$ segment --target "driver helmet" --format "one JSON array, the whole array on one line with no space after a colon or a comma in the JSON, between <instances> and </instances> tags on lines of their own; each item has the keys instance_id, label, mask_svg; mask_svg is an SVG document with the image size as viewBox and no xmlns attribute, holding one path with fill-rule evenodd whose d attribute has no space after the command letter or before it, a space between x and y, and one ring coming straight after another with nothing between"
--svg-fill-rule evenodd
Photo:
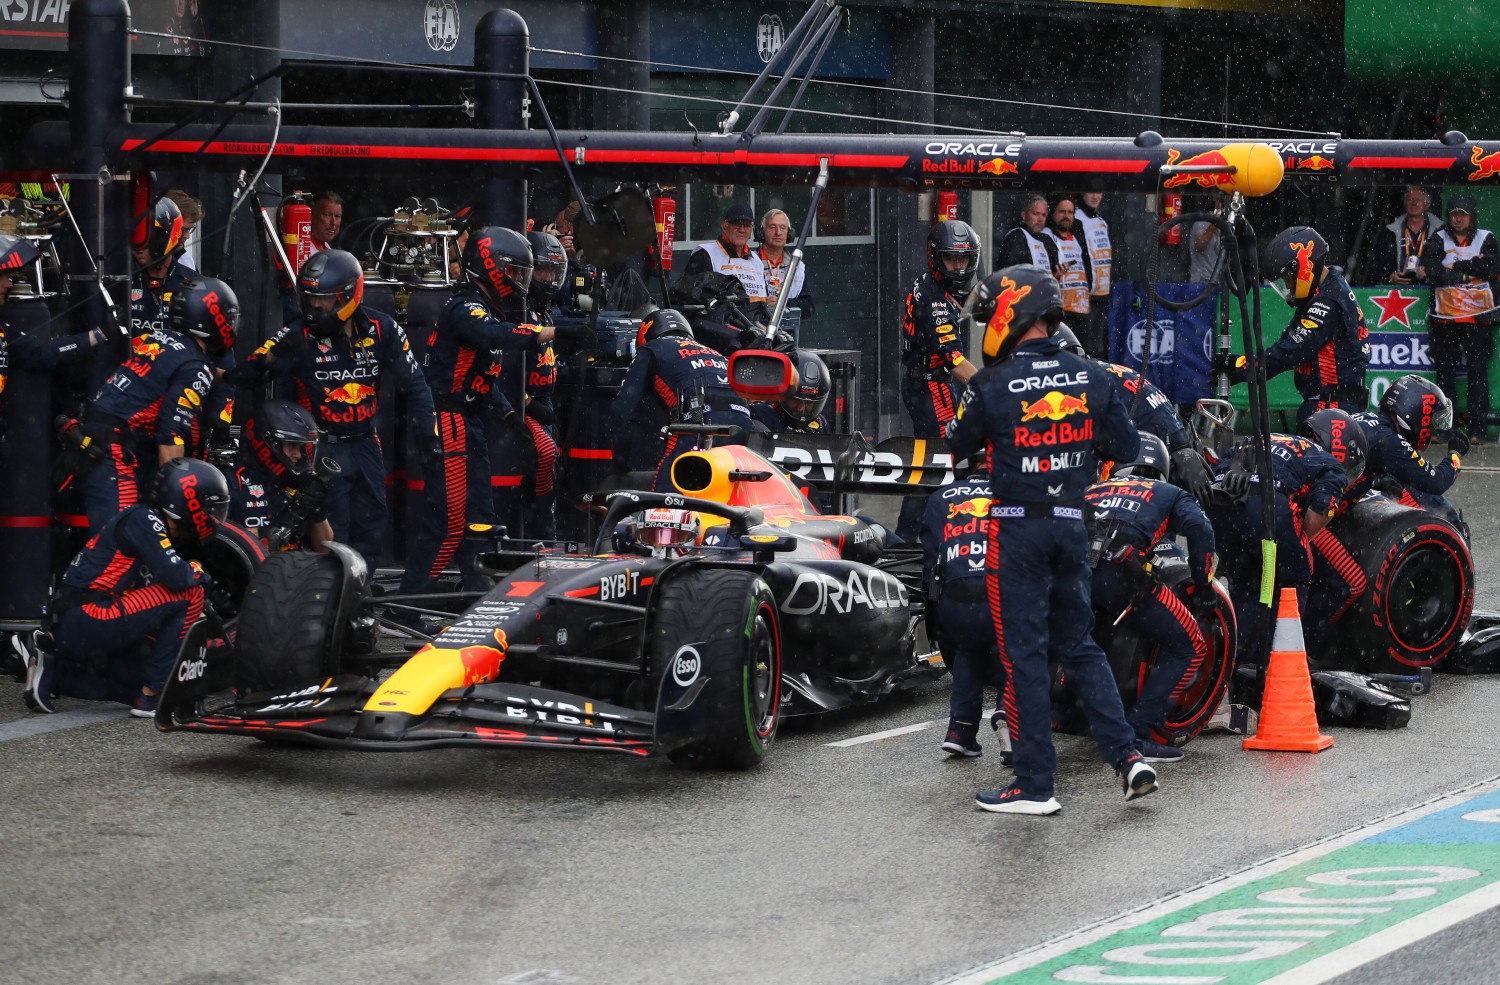
<instances>
[{"instance_id":1,"label":"driver helmet","mask_svg":"<svg viewBox=\"0 0 1500 985\"><path fill-rule=\"evenodd\" d=\"M782 408L788 418L805 426L818 418L825 407L831 388L831 380L826 364L816 353L805 350L797 350L795 362L798 382L782 399Z\"/></svg>"},{"instance_id":2,"label":"driver helmet","mask_svg":"<svg viewBox=\"0 0 1500 985\"><path fill-rule=\"evenodd\" d=\"M1398 379L1389 387L1379 403L1379 411L1388 418L1401 437L1419 452L1424 450L1434 437L1450 430L1453 424L1453 411L1451 401L1434 382L1412 373Z\"/></svg>"},{"instance_id":3,"label":"driver helmet","mask_svg":"<svg viewBox=\"0 0 1500 985\"><path fill-rule=\"evenodd\" d=\"M652 508L632 517L628 527L629 534L638 543L650 549L653 556L668 557L679 555L697 542L700 530L700 520L695 512L673 508Z\"/></svg>"},{"instance_id":4,"label":"driver helmet","mask_svg":"<svg viewBox=\"0 0 1500 985\"><path fill-rule=\"evenodd\" d=\"M1315 412L1298 427L1299 435L1312 440L1330 454L1342 466L1349 484L1355 483L1363 475L1368 454L1368 444L1363 429L1344 411L1333 407Z\"/></svg>"},{"instance_id":5,"label":"driver helmet","mask_svg":"<svg viewBox=\"0 0 1500 985\"><path fill-rule=\"evenodd\" d=\"M177 535L191 542L201 543L211 538L227 518L230 501L230 496L224 475L214 466L202 460L184 457L171 460L160 467L152 483L150 500L161 514L177 523Z\"/></svg>"},{"instance_id":6,"label":"driver helmet","mask_svg":"<svg viewBox=\"0 0 1500 985\"><path fill-rule=\"evenodd\" d=\"M325 250L315 253L304 262L297 279L299 300L306 327L316 338L330 339L356 311L363 300L363 268L353 254L340 250ZM314 307L312 298L333 297L333 307Z\"/></svg>"},{"instance_id":7,"label":"driver helmet","mask_svg":"<svg viewBox=\"0 0 1500 985\"><path fill-rule=\"evenodd\" d=\"M296 403L282 400L271 400L261 406L248 425L249 443L253 459L283 485L292 485L301 477L311 474L315 467L319 430L310 412Z\"/></svg>"}]
</instances>

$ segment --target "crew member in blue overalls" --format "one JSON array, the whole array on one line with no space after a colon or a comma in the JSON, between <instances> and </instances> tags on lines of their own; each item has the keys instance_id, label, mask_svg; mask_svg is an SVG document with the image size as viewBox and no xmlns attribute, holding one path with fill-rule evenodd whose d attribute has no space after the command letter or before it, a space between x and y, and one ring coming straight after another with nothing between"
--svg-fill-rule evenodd
<instances>
[{"instance_id":1,"label":"crew member in blue overalls","mask_svg":"<svg viewBox=\"0 0 1500 985\"><path fill-rule=\"evenodd\" d=\"M328 550L324 545L334 537L326 516L326 478L316 475L319 432L309 410L288 401L270 400L255 410L245 425L245 442L240 465L225 472L231 499L229 520L259 537L272 550ZM291 510L294 501L300 509Z\"/></svg>"},{"instance_id":2,"label":"crew member in blue overalls","mask_svg":"<svg viewBox=\"0 0 1500 985\"><path fill-rule=\"evenodd\" d=\"M297 279L302 314L260 347L245 363L225 376L232 384L254 384L267 375L292 382L296 401L312 413L322 433L322 453L339 464L340 472L328 485L327 511L335 538L359 551L372 570L380 565L387 523L386 470L375 425L381 373L392 373L414 438L422 454L437 455L432 395L413 356L405 333L388 314L363 306L363 271L355 256L339 249L316 252L303 264Z\"/></svg>"},{"instance_id":3,"label":"crew member in blue overalls","mask_svg":"<svg viewBox=\"0 0 1500 985\"><path fill-rule=\"evenodd\" d=\"M1453 405L1436 383L1411 373L1396 380L1383 395L1377 410L1351 415L1363 431L1369 451L1365 475L1350 496L1355 501L1372 487L1406 505L1422 508L1442 517L1468 537L1467 525L1445 494L1457 480L1463 457L1470 449L1470 441L1462 431L1453 427ZM1446 442L1446 453L1428 460L1433 441Z\"/></svg>"},{"instance_id":4,"label":"crew member in blue overalls","mask_svg":"<svg viewBox=\"0 0 1500 985\"><path fill-rule=\"evenodd\" d=\"M1109 478L1090 487L1084 495L1091 511L1092 542L1099 545L1092 581L1093 610L1119 622L1160 646L1159 658L1127 716L1148 762L1173 762L1183 758L1182 750L1169 745L1165 727L1170 701L1182 684L1190 680L1210 650L1196 617L1171 589L1152 578L1144 569L1153 548L1165 538L1186 537L1192 579L1190 598L1193 609L1205 613L1213 610L1216 595L1212 584L1215 544L1213 529L1197 502L1184 490L1164 480L1170 467L1166 444L1154 434L1141 433L1141 450L1135 461L1118 466Z\"/></svg>"},{"instance_id":5,"label":"crew member in blue overalls","mask_svg":"<svg viewBox=\"0 0 1500 985\"><path fill-rule=\"evenodd\" d=\"M1054 796L1055 752L1051 735L1051 678L1048 655L1057 659L1080 699L1102 758L1118 772L1127 801L1156 790L1157 776L1143 756L1102 650L1092 638L1087 534L1083 522L1084 492L1094 479L1099 458L1130 462L1139 450L1139 437L1124 405L1097 367L1063 350L1052 336L1063 316L1061 287L1048 272L1032 265L1014 265L989 276L971 294L965 310L984 330L982 349L985 368L972 379L946 435L955 461L987 450L991 467L990 531L986 549L987 598L1006 681L1004 705L1014 751L1015 782L1007 787L978 793L975 801L984 811L1051 815L1062 809Z\"/></svg>"}]
</instances>

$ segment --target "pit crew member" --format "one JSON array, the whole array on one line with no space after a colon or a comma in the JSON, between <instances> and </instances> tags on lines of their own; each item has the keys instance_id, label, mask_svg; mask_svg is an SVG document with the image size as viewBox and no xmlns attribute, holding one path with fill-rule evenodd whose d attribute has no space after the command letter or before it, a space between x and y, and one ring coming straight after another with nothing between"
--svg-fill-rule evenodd
<instances>
[{"instance_id":1,"label":"pit crew member","mask_svg":"<svg viewBox=\"0 0 1500 985\"><path fill-rule=\"evenodd\" d=\"M334 535L326 516L326 477L316 474L319 431L309 410L288 401L271 400L259 407L245 425L246 442L241 464L225 473L230 497L229 520L257 535L272 550L310 550L325 552Z\"/></svg>"},{"instance_id":2,"label":"pit crew member","mask_svg":"<svg viewBox=\"0 0 1500 985\"><path fill-rule=\"evenodd\" d=\"M1468 453L1471 444L1462 432L1454 429L1452 405L1437 384L1411 373L1396 380L1383 395L1378 410L1351 415L1363 431L1369 451L1364 480L1355 488L1354 500L1371 487L1405 504L1428 510L1443 517L1467 535L1467 526L1445 495L1458 478L1462 456ZM1433 441L1446 441L1446 452L1429 462L1427 455Z\"/></svg>"}]
</instances>

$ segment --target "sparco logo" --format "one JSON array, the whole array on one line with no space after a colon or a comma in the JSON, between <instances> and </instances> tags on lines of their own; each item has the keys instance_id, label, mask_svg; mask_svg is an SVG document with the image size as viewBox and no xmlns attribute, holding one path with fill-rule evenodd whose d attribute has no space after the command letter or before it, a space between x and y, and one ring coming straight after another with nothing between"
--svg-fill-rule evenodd
<instances>
[{"instance_id":1,"label":"sparco logo","mask_svg":"<svg viewBox=\"0 0 1500 985\"><path fill-rule=\"evenodd\" d=\"M460 25L459 9L456 0L426 0L423 19L426 42L432 51L452 51L459 42Z\"/></svg>"},{"instance_id":2,"label":"sparco logo","mask_svg":"<svg viewBox=\"0 0 1500 985\"><path fill-rule=\"evenodd\" d=\"M1175 326L1170 320L1156 320L1151 345L1151 363L1159 365L1169 365L1174 362L1175 352ZM1145 329L1146 321L1142 319L1131 326L1127 340L1128 350L1139 365L1143 359L1145 354Z\"/></svg>"},{"instance_id":3,"label":"sparco logo","mask_svg":"<svg viewBox=\"0 0 1500 985\"><path fill-rule=\"evenodd\" d=\"M677 651L672 660L671 669L672 678L676 684L685 688L693 684L699 678L702 667L702 660L698 651L691 645L685 645Z\"/></svg>"},{"instance_id":4,"label":"sparco logo","mask_svg":"<svg viewBox=\"0 0 1500 985\"><path fill-rule=\"evenodd\" d=\"M760 59L764 64L770 61L782 45L784 38L783 26L779 16L772 14L764 14L759 19L756 36L757 50Z\"/></svg>"}]
</instances>

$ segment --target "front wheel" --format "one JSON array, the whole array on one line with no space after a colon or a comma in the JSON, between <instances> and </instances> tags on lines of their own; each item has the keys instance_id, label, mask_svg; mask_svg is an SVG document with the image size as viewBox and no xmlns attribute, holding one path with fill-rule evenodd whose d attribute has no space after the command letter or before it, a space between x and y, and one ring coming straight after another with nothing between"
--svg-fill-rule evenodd
<instances>
[{"instance_id":1,"label":"front wheel","mask_svg":"<svg viewBox=\"0 0 1500 985\"><path fill-rule=\"evenodd\" d=\"M274 690L314 682L339 672L332 643L343 581L342 569L334 555L284 551L267 557L250 581L240 613L237 643L236 688L244 693Z\"/></svg>"},{"instance_id":2,"label":"front wheel","mask_svg":"<svg viewBox=\"0 0 1500 985\"><path fill-rule=\"evenodd\" d=\"M663 585L657 594L654 621L649 634L650 679L657 682L656 747L674 763L725 769L746 769L761 762L772 743L779 723L781 700L781 652L776 604L768 586L756 573L740 569L704 567L683 572Z\"/></svg>"}]
</instances>

